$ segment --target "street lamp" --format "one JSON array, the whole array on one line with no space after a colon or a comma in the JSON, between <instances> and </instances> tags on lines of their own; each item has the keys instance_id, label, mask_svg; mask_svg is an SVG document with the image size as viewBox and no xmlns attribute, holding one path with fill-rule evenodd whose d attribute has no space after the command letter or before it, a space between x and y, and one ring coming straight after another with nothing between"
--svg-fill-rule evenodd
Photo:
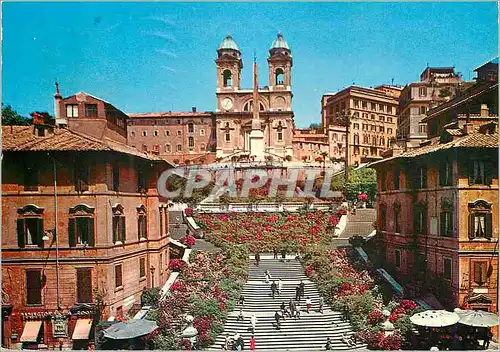
<instances>
[{"instance_id":1,"label":"street lamp","mask_svg":"<svg viewBox=\"0 0 500 352\"><path fill-rule=\"evenodd\" d=\"M339 124L339 125L347 127L346 128L346 139L345 160L345 181L347 185L349 174L349 133L350 121L351 115L349 110L342 110L341 112L337 113L336 119Z\"/></svg>"},{"instance_id":2,"label":"street lamp","mask_svg":"<svg viewBox=\"0 0 500 352\"><path fill-rule=\"evenodd\" d=\"M154 287L154 276L155 268L152 264L150 268L151 276L151 283L153 289Z\"/></svg>"}]
</instances>

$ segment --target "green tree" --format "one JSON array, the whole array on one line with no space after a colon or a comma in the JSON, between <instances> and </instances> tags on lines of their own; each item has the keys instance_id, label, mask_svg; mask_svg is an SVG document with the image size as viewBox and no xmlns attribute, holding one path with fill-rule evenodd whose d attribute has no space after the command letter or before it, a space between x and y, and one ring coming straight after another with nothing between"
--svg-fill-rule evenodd
<instances>
[{"instance_id":1,"label":"green tree","mask_svg":"<svg viewBox=\"0 0 500 352\"><path fill-rule=\"evenodd\" d=\"M33 124L32 123L32 119L31 118L27 118L19 114L9 105L4 106L2 103L1 116L2 114L2 125L24 125L24 126Z\"/></svg>"},{"instance_id":2,"label":"green tree","mask_svg":"<svg viewBox=\"0 0 500 352\"><path fill-rule=\"evenodd\" d=\"M351 165L349 172L349 179L346 185L345 174L342 172L332 178L332 184L331 189L335 191L344 191L348 200L356 200L359 192L368 194L370 203L373 201L376 193L376 171L373 169L364 167L355 171Z\"/></svg>"}]
</instances>

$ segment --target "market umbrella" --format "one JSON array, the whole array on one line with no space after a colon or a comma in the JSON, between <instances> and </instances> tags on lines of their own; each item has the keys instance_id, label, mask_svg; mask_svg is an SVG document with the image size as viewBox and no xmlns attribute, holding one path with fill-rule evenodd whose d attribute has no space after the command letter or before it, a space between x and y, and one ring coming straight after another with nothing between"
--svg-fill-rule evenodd
<instances>
[{"instance_id":1,"label":"market umbrella","mask_svg":"<svg viewBox=\"0 0 500 352\"><path fill-rule=\"evenodd\" d=\"M460 317L456 313L443 310L428 310L423 312L417 313L410 317L411 322L416 325L428 327L443 327L453 325L459 321Z\"/></svg>"},{"instance_id":2,"label":"market umbrella","mask_svg":"<svg viewBox=\"0 0 500 352\"><path fill-rule=\"evenodd\" d=\"M148 334L152 332L158 328L156 322L148 320L143 319L137 320L132 320L125 322L120 322L116 323L104 330L104 337L117 340L125 339L129 339L141 336Z\"/></svg>"},{"instance_id":3,"label":"market umbrella","mask_svg":"<svg viewBox=\"0 0 500 352\"><path fill-rule=\"evenodd\" d=\"M475 310L463 310L457 307L454 311L457 313L460 318L459 323L470 326L477 327L490 327L499 325L499 317L495 313Z\"/></svg>"}]
</instances>

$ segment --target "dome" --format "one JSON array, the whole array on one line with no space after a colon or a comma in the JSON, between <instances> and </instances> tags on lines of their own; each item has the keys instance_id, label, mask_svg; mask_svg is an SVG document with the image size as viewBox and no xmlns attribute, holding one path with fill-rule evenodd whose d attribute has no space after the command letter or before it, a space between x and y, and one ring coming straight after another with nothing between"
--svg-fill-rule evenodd
<instances>
[{"instance_id":1,"label":"dome","mask_svg":"<svg viewBox=\"0 0 500 352\"><path fill-rule=\"evenodd\" d=\"M290 50L290 49L281 32L279 32L277 36L277 39L274 40L270 49L270 50L275 49L281 49L279 48Z\"/></svg>"},{"instance_id":2,"label":"dome","mask_svg":"<svg viewBox=\"0 0 500 352\"><path fill-rule=\"evenodd\" d=\"M219 50L224 49L230 49L239 51L239 49L237 45L234 40L233 40L231 35L227 35L223 41L221 43L219 47Z\"/></svg>"}]
</instances>

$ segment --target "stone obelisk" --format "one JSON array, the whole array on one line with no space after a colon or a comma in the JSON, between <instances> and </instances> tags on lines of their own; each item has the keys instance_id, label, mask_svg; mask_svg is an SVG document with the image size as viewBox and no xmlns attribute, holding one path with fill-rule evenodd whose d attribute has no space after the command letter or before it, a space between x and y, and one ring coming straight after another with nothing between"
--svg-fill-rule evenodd
<instances>
[{"instance_id":1,"label":"stone obelisk","mask_svg":"<svg viewBox=\"0 0 500 352\"><path fill-rule=\"evenodd\" d=\"M260 106L259 102L258 83L258 73L256 59L254 55L253 76L253 106L252 127L251 131L249 135L250 149L250 156L255 157L255 160L264 160L264 134L262 130L261 122L259 116L259 110Z\"/></svg>"}]
</instances>

